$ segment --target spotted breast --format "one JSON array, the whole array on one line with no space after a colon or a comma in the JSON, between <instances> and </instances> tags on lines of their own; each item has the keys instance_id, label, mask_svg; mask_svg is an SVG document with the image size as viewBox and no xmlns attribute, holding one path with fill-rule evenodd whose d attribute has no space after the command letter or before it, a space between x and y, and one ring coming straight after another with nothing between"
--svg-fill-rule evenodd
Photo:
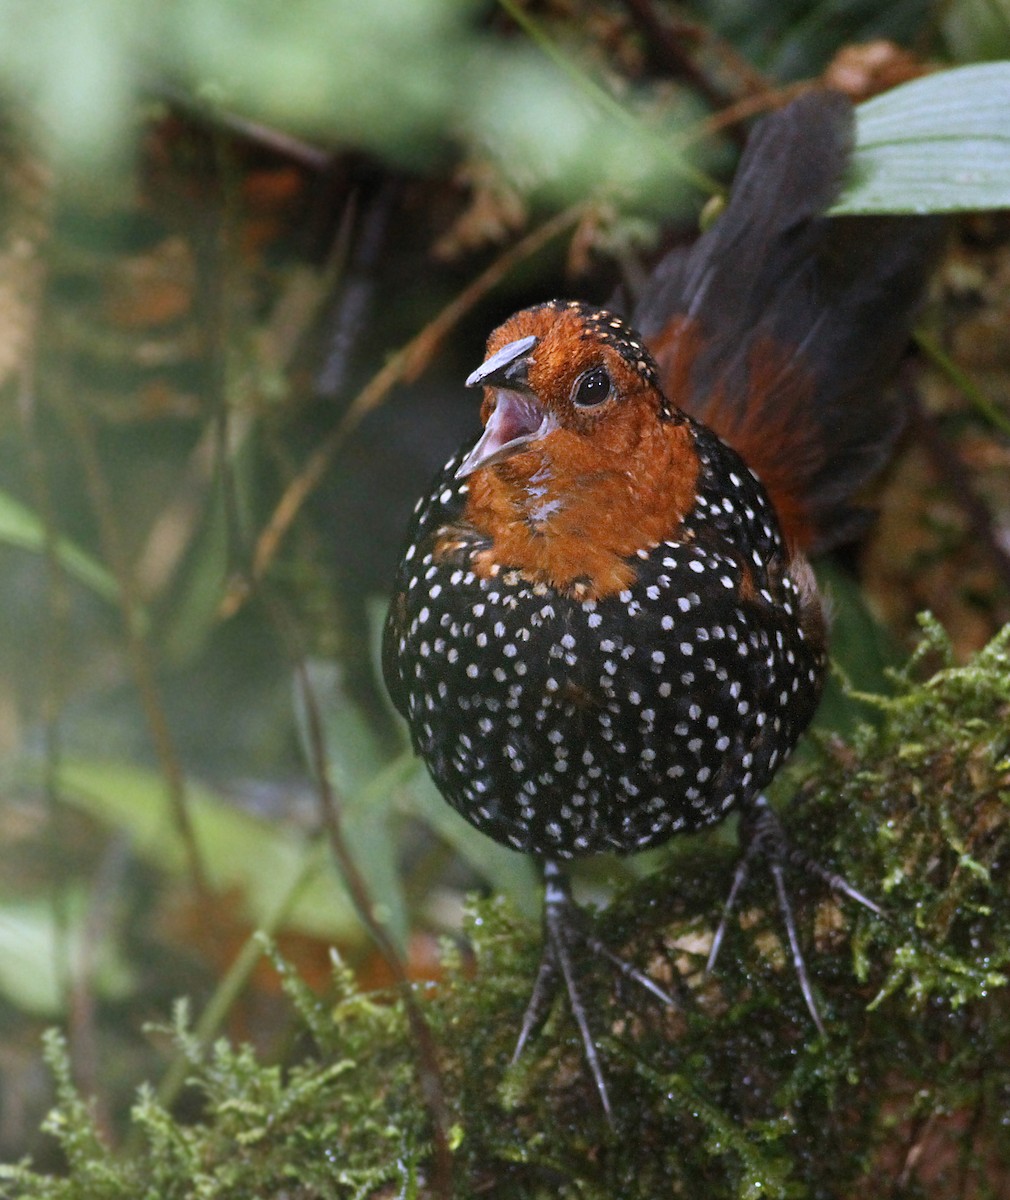
<instances>
[{"instance_id":1,"label":"spotted breast","mask_svg":"<svg viewBox=\"0 0 1010 1200\"><path fill-rule=\"evenodd\" d=\"M715 821L766 784L809 721L819 696L824 663L823 629L808 566L787 550L775 513L760 483L734 451L669 403L658 390L655 364L635 333L614 315L581 304L553 302L515 316L503 333L505 367L491 354L472 382L492 387L500 375L516 400L496 396L495 405L511 407L475 454L453 458L419 506L397 582L386 639L387 678L397 705L409 721L414 743L446 799L475 826L515 849L561 859L598 851L634 852ZM603 371L610 396L566 410L555 398L555 379L537 381L533 360L553 349L551 335L569 346L566 360L588 346L588 371ZM653 455L656 440L674 445L672 485L647 494L629 477L642 453ZM612 446L599 434L605 405L626 406L635 435ZM594 423L575 435L587 440L573 480L565 432L591 412ZM498 486L475 477L496 473L493 459L518 471ZM586 367L570 383L585 388Z\"/></svg>"}]
</instances>

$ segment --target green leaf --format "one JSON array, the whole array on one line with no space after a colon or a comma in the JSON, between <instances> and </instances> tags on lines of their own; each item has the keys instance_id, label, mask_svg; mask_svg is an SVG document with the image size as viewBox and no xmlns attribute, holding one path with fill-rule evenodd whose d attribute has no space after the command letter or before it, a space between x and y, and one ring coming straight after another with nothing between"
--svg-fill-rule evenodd
<instances>
[{"instance_id":1,"label":"green leaf","mask_svg":"<svg viewBox=\"0 0 1010 1200\"><path fill-rule=\"evenodd\" d=\"M882 94L857 107L856 145L850 178L832 214L904 213L917 214L1010 208L1010 61L968 66L923 77Z\"/></svg>"},{"instance_id":2,"label":"green leaf","mask_svg":"<svg viewBox=\"0 0 1010 1200\"><path fill-rule=\"evenodd\" d=\"M186 791L196 838L211 884L217 891L236 890L241 894L251 923L269 926L275 913L286 906L313 855L313 841L299 830L263 819L242 810L205 786L189 781ZM129 834L137 854L164 871L182 872L187 858L172 816L165 780L156 772L120 762L69 760L61 763L59 785L64 800L106 823ZM303 882L283 924L314 936L342 940L359 936L360 930L352 905L334 871L328 865Z\"/></svg>"},{"instance_id":3,"label":"green leaf","mask_svg":"<svg viewBox=\"0 0 1010 1200\"><path fill-rule=\"evenodd\" d=\"M7 493L0 490L0 541L16 547L42 553L46 545L46 530L44 524L36 514ZM101 597L113 603L119 603L119 589L115 579L101 564L68 538L58 537L55 546L55 555L62 566L69 574Z\"/></svg>"},{"instance_id":4,"label":"green leaf","mask_svg":"<svg viewBox=\"0 0 1010 1200\"><path fill-rule=\"evenodd\" d=\"M23 1011L51 1018L61 1015L64 1009L66 983L78 972L79 966L89 959L90 987L106 998L121 999L131 990L130 968L124 963L114 943L105 937L95 945L85 946L93 934L88 931L88 897L81 889L72 889L56 903L52 896L0 900L0 994L12 1001ZM67 979L63 977L61 957L66 954ZM62 910L64 923L57 926L57 910Z\"/></svg>"}]
</instances>

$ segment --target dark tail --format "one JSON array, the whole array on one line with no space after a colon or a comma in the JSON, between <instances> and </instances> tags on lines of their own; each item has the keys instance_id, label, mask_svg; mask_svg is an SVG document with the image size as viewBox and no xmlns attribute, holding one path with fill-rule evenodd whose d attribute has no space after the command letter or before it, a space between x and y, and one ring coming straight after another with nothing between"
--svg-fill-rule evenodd
<instances>
[{"instance_id":1,"label":"dark tail","mask_svg":"<svg viewBox=\"0 0 1010 1200\"><path fill-rule=\"evenodd\" d=\"M853 122L852 103L836 92L808 92L755 126L741 161L726 210L689 250L672 252L659 264L631 316L657 360L669 399L712 428L739 453L762 480L776 506L786 534L798 547L820 550L851 537L861 525L861 512L849 504L850 497L881 468L904 421L903 406L880 389L907 342L912 321L944 240L945 220L925 217L823 217L838 194L851 151Z\"/></svg>"}]
</instances>

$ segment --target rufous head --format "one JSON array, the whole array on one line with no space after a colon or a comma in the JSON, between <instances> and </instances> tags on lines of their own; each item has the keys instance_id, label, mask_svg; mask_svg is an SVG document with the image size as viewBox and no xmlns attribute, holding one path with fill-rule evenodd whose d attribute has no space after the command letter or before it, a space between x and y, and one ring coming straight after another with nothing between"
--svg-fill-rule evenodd
<instances>
[{"instance_id":1,"label":"rufous head","mask_svg":"<svg viewBox=\"0 0 1010 1200\"><path fill-rule=\"evenodd\" d=\"M556 300L515 313L489 336L486 361L466 379L467 387L484 386L484 433L457 471L458 478L536 449L535 459L550 458L552 446L570 454L582 445L592 445L596 454L605 456L609 447L616 455L628 449L628 438L642 423L668 419L674 414L661 392L656 365L638 335L616 315L581 302Z\"/></svg>"}]
</instances>

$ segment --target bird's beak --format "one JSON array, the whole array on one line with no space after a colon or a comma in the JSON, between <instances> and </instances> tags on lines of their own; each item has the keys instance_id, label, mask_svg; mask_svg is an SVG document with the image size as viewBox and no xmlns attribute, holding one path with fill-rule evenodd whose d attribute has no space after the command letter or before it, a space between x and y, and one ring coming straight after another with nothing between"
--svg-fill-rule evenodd
<instances>
[{"instance_id":1,"label":"bird's beak","mask_svg":"<svg viewBox=\"0 0 1010 1200\"><path fill-rule=\"evenodd\" d=\"M466 379L466 387L483 386L493 390L494 406L487 420L484 433L457 469L456 478L463 478L477 469L499 462L544 436L556 427L556 420L540 403L528 387L527 374L531 353L537 342L536 336L529 336L507 344L489 358Z\"/></svg>"}]
</instances>

